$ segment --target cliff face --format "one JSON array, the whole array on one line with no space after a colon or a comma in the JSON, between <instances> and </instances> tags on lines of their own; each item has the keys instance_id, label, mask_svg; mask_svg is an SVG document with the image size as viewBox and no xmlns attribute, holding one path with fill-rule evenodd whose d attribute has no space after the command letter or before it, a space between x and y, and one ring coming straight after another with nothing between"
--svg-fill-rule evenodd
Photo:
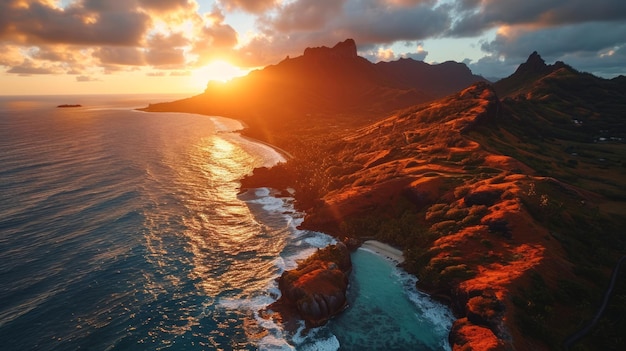
<instances>
[{"instance_id":1,"label":"cliff face","mask_svg":"<svg viewBox=\"0 0 626 351\"><path fill-rule=\"evenodd\" d=\"M346 293L349 281L348 277L352 268L350 254L346 246L342 243L338 243L320 250L299 264L297 268L284 272L278 280L282 295L278 301L267 307L268 311L273 311L280 316L273 316L283 321L288 320L292 315L296 314L305 321L308 327L316 327L325 324L330 318L343 311L347 304Z\"/></svg>"}]
</instances>

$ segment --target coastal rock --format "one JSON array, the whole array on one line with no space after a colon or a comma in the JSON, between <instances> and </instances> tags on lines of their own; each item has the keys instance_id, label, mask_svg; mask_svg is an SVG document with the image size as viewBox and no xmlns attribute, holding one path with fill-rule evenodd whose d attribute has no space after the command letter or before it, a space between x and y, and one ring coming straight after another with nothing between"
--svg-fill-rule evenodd
<instances>
[{"instance_id":1,"label":"coastal rock","mask_svg":"<svg viewBox=\"0 0 626 351\"><path fill-rule=\"evenodd\" d=\"M278 280L282 295L279 300L267 308L282 314L284 320L284 316L292 316L294 309L310 328L325 324L329 319L343 310L346 304L346 293L348 285L348 277L352 266L349 251L345 244L340 242L319 250L306 260L300 263L296 269L285 271Z\"/></svg>"}]
</instances>

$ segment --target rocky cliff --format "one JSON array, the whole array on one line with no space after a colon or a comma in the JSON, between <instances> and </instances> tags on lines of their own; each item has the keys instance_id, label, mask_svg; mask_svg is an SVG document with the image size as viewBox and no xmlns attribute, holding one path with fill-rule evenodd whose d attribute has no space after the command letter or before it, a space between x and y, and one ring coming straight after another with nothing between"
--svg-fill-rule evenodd
<instances>
[{"instance_id":1,"label":"rocky cliff","mask_svg":"<svg viewBox=\"0 0 626 351\"><path fill-rule=\"evenodd\" d=\"M282 294L277 302L267 307L266 311L271 311L280 315L280 319L284 321L295 314L306 322L306 326L313 327L323 325L331 318L342 311L346 305L346 293L349 281L348 279L352 266L349 252L346 246L341 242L319 250L309 258L299 264L297 268L286 271L278 278L279 288Z\"/></svg>"}]
</instances>

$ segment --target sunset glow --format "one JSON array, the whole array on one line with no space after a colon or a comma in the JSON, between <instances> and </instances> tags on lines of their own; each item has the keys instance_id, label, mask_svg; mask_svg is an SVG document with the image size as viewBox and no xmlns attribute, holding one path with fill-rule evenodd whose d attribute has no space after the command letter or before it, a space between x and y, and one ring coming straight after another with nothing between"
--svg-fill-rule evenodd
<instances>
[{"instance_id":1,"label":"sunset glow","mask_svg":"<svg viewBox=\"0 0 626 351\"><path fill-rule=\"evenodd\" d=\"M358 43L358 54L373 62L410 58L436 64L451 60L466 63L473 72L488 78L508 76L534 50L551 62L559 60L570 62L575 68L605 77L626 74L623 67L626 57L626 7L622 0L598 0L593 8L577 6L577 2L506 2L491 0L469 3L457 0L413 1L376 1L350 0L338 2L286 1L193 0L159 1L8 0L0 2L0 12L5 20L0 29L0 95L33 94L132 92L140 93L161 92L198 93L211 80L223 81L300 54L308 46L328 46L351 37Z\"/></svg>"},{"instance_id":2,"label":"sunset glow","mask_svg":"<svg viewBox=\"0 0 626 351\"><path fill-rule=\"evenodd\" d=\"M249 70L245 70L239 67L235 66L228 62L220 60L216 60L201 68L195 70L190 77L191 82L190 84L192 89L197 90L203 90L208 82L212 80L216 81L225 82L237 77L245 75L249 72Z\"/></svg>"}]
</instances>

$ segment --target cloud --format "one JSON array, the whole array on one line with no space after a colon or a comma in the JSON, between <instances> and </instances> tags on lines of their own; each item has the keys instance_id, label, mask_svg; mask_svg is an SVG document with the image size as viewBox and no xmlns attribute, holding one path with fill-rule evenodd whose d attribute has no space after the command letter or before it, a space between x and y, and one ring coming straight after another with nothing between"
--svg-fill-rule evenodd
<instances>
[{"instance_id":1,"label":"cloud","mask_svg":"<svg viewBox=\"0 0 626 351\"><path fill-rule=\"evenodd\" d=\"M4 24L0 26L3 30L0 34L0 39L33 44L45 43L50 44L56 43L86 45L136 45L140 42L150 23L150 17L145 13L130 5L133 2L97 2L92 0L74 3L63 9L51 5L47 2L38 0L27 2L25 7L18 1L10 0L0 5L0 10L3 14L2 20ZM129 4L125 6L93 6L101 3Z\"/></svg>"},{"instance_id":2,"label":"cloud","mask_svg":"<svg viewBox=\"0 0 626 351\"><path fill-rule=\"evenodd\" d=\"M270 64L287 56L301 53L305 46L333 45L348 38L354 38L361 49L368 51L400 41L416 41L439 35L447 30L452 20L446 6L436 6L437 1L425 0L420 1L364 0L300 0L285 3L277 7L275 11L260 18L258 22L260 33L240 49L243 64L254 66Z\"/></svg>"},{"instance_id":3,"label":"cloud","mask_svg":"<svg viewBox=\"0 0 626 351\"><path fill-rule=\"evenodd\" d=\"M470 0L468 1L455 1L452 8L455 15L455 21L447 34L456 37L469 37L478 35L489 29L503 25L530 25L536 28L570 24L606 21L618 21L626 19L626 2L622 0L596 0L592 2L585 0L527 0L523 1L515 0Z\"/></svg>"},{"instance_id":4,"label":"cloud","mask_svg":"<svg viewBox=\"0 0 626 351\"><path fill-rule=\"evenodd\" d=\"M511 73L518 64L524 62L531 52L536 51L548 62L563 61L580 70L589 71L598 75L607 76L624 72L624 60L619 63L617 58L622 58L623 49L626 45L626 23L596 22L585 23L535 29L519 27L514 30L507 28L502 29L493 40L482 43L481 47L489 56L471 66L480 73L489 71L491 76L502 76L502 67L514 67L507 75Z\"/></svg>"},{"instance_id":5,"label":"cloud","mask_svg":"<svg viewBox=\"0 0 626 351\"><path fill-rule=\"evenodd\" d=\"M117 65L140 66L146 63L144 52L136 47L112 47L107 46L96 49L93 54L93 57L97 58L102 64L111 65Z\"/></svg>"},{"instance_id":6,"label":"cloud","mask_svg":"<svg viewBox=\"0 0 626 351\"><path fill-rule=\"evenodd\" d=\"M470 68L473 73L480 75L489 80L496 81L512 74L521 63L525 62L525 60L502 60L496 56L485 56L479 59L475 63L470 60L464 60L464 63Z\"/></svg>"},{"instance_id":7,"label":"cloud","mask_svg":"<svg viewBox=\"0 0 626 351\"><path fill-rule=\"evenodd\" d=\"M162 77L166 76L166 72L162 71L158 71L156 72L150 72L146 73L146 76L153 77Z\"/></svg>"},{"instance_id":8,"label":"cloud","mask_svg":"<svg viewBox=\"0 0 626 351\"><path fill-rule=\"evenodd\" d=\"M173 76L178 76L176 77L185 76L191 76L192 74L192 72L190 71L173 71L168 75Z\"/></svg>"},{"instance_id":9,"label":"cloud","mask_svg":"<svg viewBox=\"0 0 626 351\"><path fill-rule=\"evenodd\" d=\"M406 43L405 47L410 47L416 51L398 52L390 47L377 47L371 50L366 50L361 52L362 56L373 62L386 61L392 61L396 60L400 58L410 58L414 60L421 61L425 59L428 54L428 52L424 50L423 43Z\"/></svg>"},{"instance_id":10,"label":"cloud","mask_svg":"<svg viewBox=\"0 0 626 351\"><path fill-rule=\"evenodd\" d=\"M277 0L223 0L218 3L228 11L234 11L240 9L250 13L260 14L274 7L278 2Z\"/></svg>"},{"instance_id":11,"label":"cloud","mask_svg":"<svg viewBox=\"0 0 626 351\"><path fill-rule=\"evenodd\" d=\"M0 65L4 71L16 74L70 73L83 75L95 72L115 73L136 70L144 66L180 72L205 65L218 58L245 67L256 67L275 63L290 55L300 55L307 46L331 46L350 37L356 40L360 53L373 61L410 57L422 61L429 55L422 43L428 40L429 50L437 50L431 42L439 38L471 38L484 52L484 58L478 58L474 49L471 67L488 76L499 75L525 60L530 52L537 50L548 60L563 60L580 69L589 69L598 74L625 71L619 63L626 46L626 1L622 0L419 0L216 0L208 11L198 0L28 0L0 0ZM245 19L254 18L254 32L238 33L236 29L243 10ZM400 46L404 43L410 43L405 52Z\"/></svg>"},{"instance_id":12,"label":"cloud","mask_svg":"<svg viewBox=\"0 0 626 351\"><path fill-rule=\"evenodd\" d=\"M82 72L88 67L101 69L108 73L125 71L129 68L147 65L162 68L178 69L187 66L193 67L206 63L207 59L217 56L220 52L232 52L232 48L238 44L237 35L233 28L223 22L224 17L217 7L210 13L203 16L198 11L198 3L192 0L130 0L122 1L80 0L66 1L34 0L27 2L19 0L2 0L0 4L0 41L2 47L18 48L8 53L3 50L0 54L0 65L5 66L7 71L18 74L71 73ZM39 62L50 62L47 67ZM24 65L26 59L30 64Z\"/></svg>"},{"instance_id":13,"label":"cloud","mask_svg":"<svg viewBox=\"0 0 626 351\"><path fill-rule=\"evenodd\" d=\"M343 7L346 0L301 0L288 3L280 7L277 14L271 18L267 19L267 24L272 30L283 33L288 33L302 31L318 30L330 24L335 18L345 16L343 12Z\"/></svg>"},{"instance_id":14,"label":"cloud","mask_svg":"<svg viewBox=\"0 0 626 351\"><path fill-rule=\"evenodd\" d=\"M178 11L182 10L185 11L194 10L197 8L197 4L193 1L185 0L138 0L138 4L142 8L159 12L167 12Z\"/></svg>"},{"instance_id":15,"label":"cloud","mask_svg":"<svg viewBox=\"0 0 626 351\"><path fill-rule=\"evenodd\" d=\"M173 33L169 35L156 34L148 39L148 49L145 54L146 63L147 63L153 66L174 66L178 67L184 65L186 61L184 54L184 47L189 44L189 40L181 33Z\"/></svg>"},{"instance_id":16,"label":"cloud","mask_svg":"<svg viewBox=\"0 0 626 351\"><path fill-rule=\"evenodd\" d=\"M46 65L39 65L32 61L27 59L22 63L20 65L16 65L7 70L7 73L11 73L16 74L23 76L37 75L46 74L52 74L59 73L59 70L53 67Z\"/></svg>"},{"instance_id":17,"label":"cloud","mask_svg":"<svg viewBox=\"0 0 626 351\"><path fill-rule=\"evenodd\" d=\"M482 48L486 52L512 58L523 58L533 51L537 51L546 56L553 57L558 57L567 53L582 52L597 52L617 45L626 43L626 23L593 22L580 24L543 28L535 30L531 29L504 30L497 34L494 40L483 43Z\"/></svg>"},{"instance_id":18,"label":"cloud","mask_svg":"<svg viewBox=\"0 0 626 351\"><path fill-rule=\"evenodd\" d=\"M238 44L237 34L231 26L219 23L208 26L203 27L194 39L190 52L198 56L194 65L203 65L216 58L225 58L230 59L234 54L233 48Z\"/></svg>"},{"instance_id":19,"label":"cloud","mask_svg":"<svg viewBox=\"0 0 626 351\"><path fill-rule=\"evenodd\" d=\"M617 46L610 49L604 50L598 53L586 52L567 53L561 56L559 60L563 61L582 71L591 72L599 76L606 78L611 78L620 75L626 75L626 71L624 65L626 61L626 44L622 44L621 46Z\"/></svg>"},{"instance_id":20,"label":"cloud","mask_svg":"<svg viewBox=\"0 0 626 351\"><path fill-rule=\"evenodd\" d=\"M89 76L84 75L80 75L76 77L76 81L79 82L89 82L100 81L102 80Z\"/></svg>"},{"instance_id":21,"label":"cloud","mask_svg":"<svg viewBox=\"0 0 626 351\"><path fill-rule=\"evenodd\" d=\"M411 52L403 54L402 56L406 58L410 58L419 61L424 61L428 54L428 51L424 50L423 45L421 43L417 45L417 48L415 52Z\"/></svg>"}]
</instances>

